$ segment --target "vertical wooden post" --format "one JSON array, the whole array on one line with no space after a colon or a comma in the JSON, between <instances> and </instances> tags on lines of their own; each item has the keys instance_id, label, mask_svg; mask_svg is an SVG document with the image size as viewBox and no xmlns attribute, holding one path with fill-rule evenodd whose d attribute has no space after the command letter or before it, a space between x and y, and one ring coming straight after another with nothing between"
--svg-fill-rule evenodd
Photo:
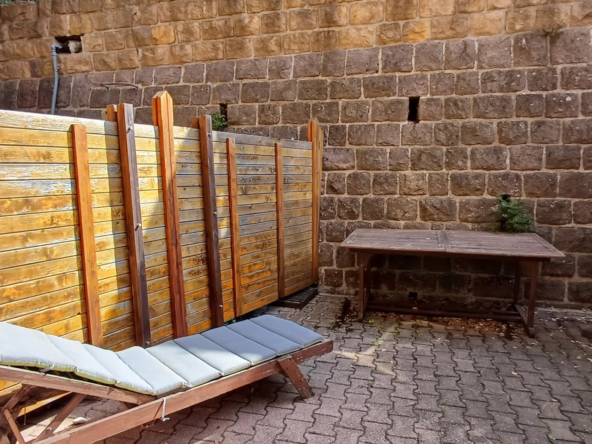
<instances>
[{"instance_id":1,"label":"vertical wooden post","mask_svg":"<svg viewBox=\"0 0 592 444\"><path fill-rule=\"evenodd\" d=\"M81 246L87 321L88 340L91 345L102 346L103 342L99 295L95 237L91 190L90 173L86 126L73 124L71 128L75 175L79 230Z\"/></svg>"},{"instance_id":2,"label":"vertical wooden post","mask_svg":"<svg viewBox=\"0 0 592 444\"><path fill-rule=\"evenodd\" d=\"M211 315L212 327L222 326L224 322L222 290L219 249L218 215L217 212L215 180L213 139L211 117L208 115L201 115L198 122L203 188L204 214L205 222L210 300Z\"/></svg>"},{"instance_id":3,"label":"vertical wooden post","mask_svg":"<svg viewBox=\"0 0 592 444\"><path fill-rule=\"evenodd\" d=\"M119 104L117 108L117 116L124 200L126 228L128 243L130 279L133 307L136 344L142 347L148 347L151 343L148 302L144 247L140 201L138 172L133 114L133 106L129 104Z\"/></svg>"},{"instance_id":4,"label":"vertical wooden post","mask_svg":"<svg viewBox=\"0 0 592 444\"><path fill-rule=\"evenodd\" d=\"M277 231L277 263L278 285L278 298L281 298L285 297L285 268L284 264L285 260L284 249L284 207L283 190L284 186L282 156L282 147L280 143L276 143L275 146L276 183L276 209Z\"/></svg>"},{"instance_id":5,"label":"vertical wooden post","mask_svg":"<svg viewBox=\"0 0 592 444\"><path fill-rule=\"evenodd\" d=\"M318 121L314 120L308 123L308 139L312 144L312 283L317 284L319 280L319 268L318 264L319 246L320 203L322 174L322 152L323 134Z\"/></svg>"},{"instance_id":6,"label":"vertical wooden post","mask_svg":"<svg viewBox=\"0 0 592 444\"><path fill-rule=\"evenodd\" d=\"M230 222L231 234L232 260L233 285L235 316L239 316L243 314L243 302L241 297L242 293L240 262L240 236L239 225L238 202L237 176L236 155L236 149L234 139L227 139L227 164L229 191Z\"/></svg>"},{"instance_id":7,"label":"vertical wooden post","mask_svg":"<svg viewBox=\"0 0 592 444\"><path fill-rule=\"evenodd\" d=\"M111 104L113 105L107 105L106 110L106 120L114 122L117 122L117 105Z\"/></svg>"},{"instance_id":8,"label":"vertical wooden post","mask_svg":"<svg viewBox=\"0 0 592 444\"><path fill-rule=\"evenodd\" d=\"M164 91L156 94L152 100L154 126L158 126L162 185L165 213L165 225L167 244L167 250L170 292L173 327L173 334L175 338L183 337L188 335L186 302L185 298L183 272L181 243L179 206L177 195L177 183L176 158L174 146L173 111L173 103L172 98L168 92Z\"/></svg>"}]
</instances>

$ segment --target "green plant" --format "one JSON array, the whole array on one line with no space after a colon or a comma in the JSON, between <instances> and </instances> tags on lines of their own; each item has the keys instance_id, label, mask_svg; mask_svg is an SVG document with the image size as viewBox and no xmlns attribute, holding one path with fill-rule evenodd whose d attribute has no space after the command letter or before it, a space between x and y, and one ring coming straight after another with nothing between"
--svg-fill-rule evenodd
<instances>
[{"instance_id":1,"label":"green plant","mask_svg":"<svg viewBox=\"0 0 592 444\"><path fill-rule=\"evenodd\" d=\"M212 129L215 131L221 131L225 130L228 126L228 124L227 120L225 116L219 112L216 112L211 114L212 124Z\"/></svg>"},{"instance_id":2,"label":"green plant","mask_svg":"<svg viewBox=\"0 0 592 444\"><path fill-rule=\"evenodd\" d=\"M497 205L494 211L495 219L493 225L494 231L502 232L521 233L534 231L534 226L533 221L530 215L526 213L523 204L519 201L512 200L509 195L504 195L497 198Z\"/></svg>"}]
</instances>

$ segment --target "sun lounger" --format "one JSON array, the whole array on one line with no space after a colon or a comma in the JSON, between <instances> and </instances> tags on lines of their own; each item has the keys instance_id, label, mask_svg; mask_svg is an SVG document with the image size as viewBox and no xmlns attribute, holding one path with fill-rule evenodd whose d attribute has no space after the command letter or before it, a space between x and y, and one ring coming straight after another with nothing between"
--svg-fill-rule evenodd
<instances>
[{"instance_id":1,"label":"sun lounger","mask_svg":"<svg viewBox=\"0 0 592 444\"><path fill-rule=\"evenodd\" d=\"M127 430L158 419L165 419L167 415L278 373L286 374L304 399L313 395L312 390L296 365L306 360L330 352L332 348L332 341L324 341L322 336L293 322L268 315L264 315L199 334L175 339L146 349L135 347L115 352L6 323L0 323L0 379L22 383L22 388L0 405L2 417L8 424L19 443L25 444L16 420L21 401L30 390L42 388L54 391L71 392L75 395L34 442L47 444L52 443L84 444L104 439ZM80 403L86 395L119 401L128 409L108 417L58 433L56 429Z\"/></svg>"}]
</instances>

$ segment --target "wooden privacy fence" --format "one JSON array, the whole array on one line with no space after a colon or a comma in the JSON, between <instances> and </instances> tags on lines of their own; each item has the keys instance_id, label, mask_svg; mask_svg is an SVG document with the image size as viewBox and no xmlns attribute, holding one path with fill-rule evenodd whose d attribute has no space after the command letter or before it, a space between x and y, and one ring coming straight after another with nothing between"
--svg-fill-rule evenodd
<instances>
[{"instance_id":1,"label":"wooden privacy fence","mask_svg":"<svg viewBox=\"0 0 592 444\"><path fill-rule=\"evenodd\" d=\"M153 98L153 126L133 123L133 106L124 103L107 107L107 121L0 111L0 320L113 349L121 349L136 345L146 346L208 329L318 282L318 240L322 145L322 133L316 121L309 124L309 142L296 141L212 131L210 116L200 116L190 128L173 127L173 101L166 91Z\"/></svg>"}]
</instances>

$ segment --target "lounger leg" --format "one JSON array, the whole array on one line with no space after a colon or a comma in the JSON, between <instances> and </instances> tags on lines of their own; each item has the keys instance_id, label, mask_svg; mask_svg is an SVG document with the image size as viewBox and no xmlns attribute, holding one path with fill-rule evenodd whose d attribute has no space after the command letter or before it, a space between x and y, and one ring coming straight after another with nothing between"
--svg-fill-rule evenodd
<instances>
[{"instance_id":1,"label":"lounger leg","mask_svg":"<svg viewBox=\"0 0 592 444\"><path fill-rule=\"evenodd\" d=\"M302 397L302 398L306 399L312 397L314 394L312 389L308 383L309 382L305 379L298 366L291 356L279 360L278 362L282 369L282 373L289 378L296 388Z\"/></svg>"},{"instance_id":2,"label":"lounger leg","mask_svg":"<svg viewBox=\"0 0 592 444\"><path fill-rule=\"evenodd\" d=\"M4 406L1 410L1 412L18 442L20 444L25 444L26 442L23 437L17 424L15 418L18 413L18 405L20 401L23 397L31 388L30 386L24 385L21 389L14 393L10 399ZM13 409L16 409L16 413L13 412Z\"/></svg>"},{"instance_id":3,"label":"lounger leg","mask_svg":"<svg viewBox=\"0 0 592 444\"><path fill-rule=\"evenodd\" d=\"M23 437L17 424L12 413L7 409L5 409L2 411L7 422L10 428L17 440L19 444L26 444L26 442Z\"/></svg>"},{"instance_id":4,"label":"lounger leg","mask_svg":"<svg viewBox=\"0 0 592 444\"><path fill-rule=\"evenodd\" d=\"M75 409L82 401L87 395L81 394L75 394L73 398L67 403L51 422L37 438L30 443L38 442L46 438L53 436L55 432L63 422Z\"/></svg>"}]
</instances>

